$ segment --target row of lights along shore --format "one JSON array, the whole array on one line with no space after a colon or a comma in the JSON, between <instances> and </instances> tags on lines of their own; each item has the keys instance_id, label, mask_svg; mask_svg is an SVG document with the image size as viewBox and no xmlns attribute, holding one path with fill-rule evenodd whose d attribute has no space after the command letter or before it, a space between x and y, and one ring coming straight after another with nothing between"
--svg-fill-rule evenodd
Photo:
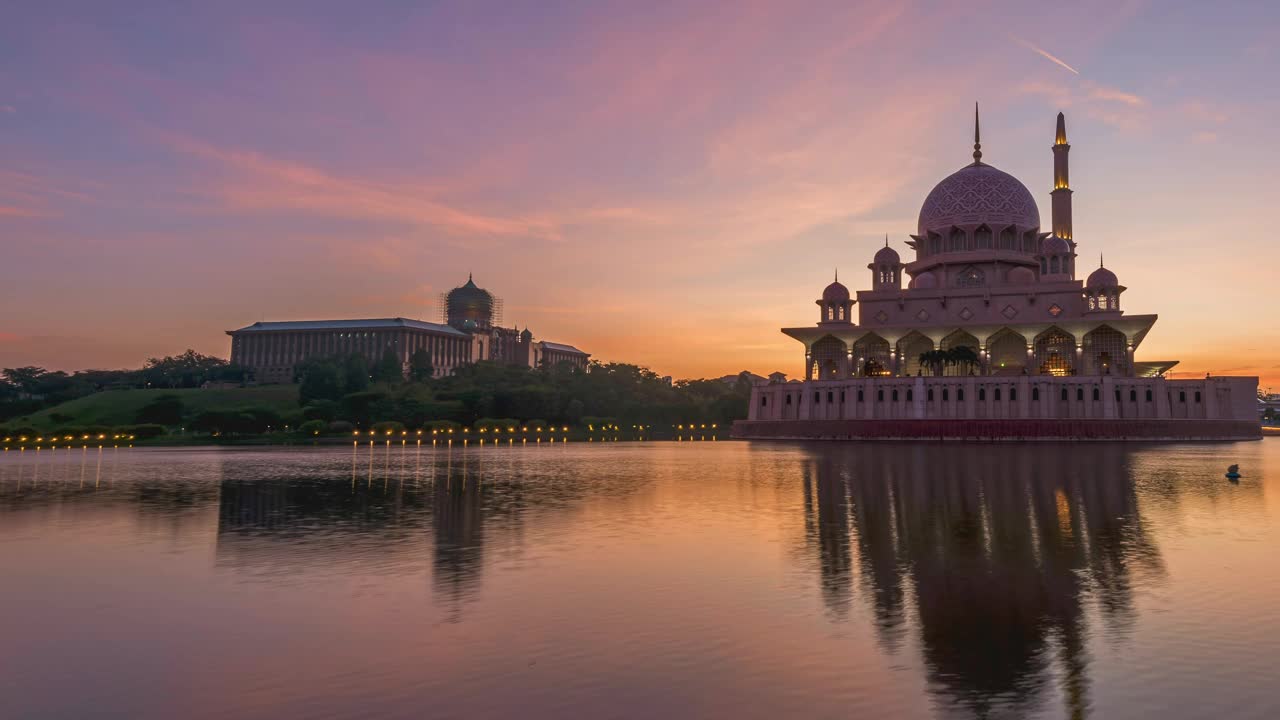
<instances>
[{"instance_id":1,"label":"row of lights along shore","mask_svg":"<svg viewBox=\"0 0 1280 720\"><path fill-rule=\"evenodd\" d=\"M25 436L15 437L11 436L3 438L4 449L7 453L13 445L18 445L20 450L25 450L28 443L37 449L47 446L54 449L59 445L65 445L69 447L78 443L82 447L86 447L95 442L104 443L109 438L106 434L93 435L85 434L78 437L73 435L60 436L56 435L31 437ZM135 440L135 435L127 434L112 434L109 439L113 441L113 446L118 447L121 441L129 442L128 447L132 447L131 441ZM98 444L99 449L104 444Z\"/></svg>"}]
</instances>

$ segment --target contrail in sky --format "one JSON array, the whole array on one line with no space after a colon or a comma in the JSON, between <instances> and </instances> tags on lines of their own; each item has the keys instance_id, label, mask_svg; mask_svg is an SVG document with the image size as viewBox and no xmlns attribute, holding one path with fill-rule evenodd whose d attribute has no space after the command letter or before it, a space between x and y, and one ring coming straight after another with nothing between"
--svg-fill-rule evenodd
<instances>
[{"instance_id":1,"label":"contrail in sky","mask_svg":"<svg viewBox=\"0 0 1280 720\"><path fill-rule=\"evenodd\" d=\"M1079 71L1060 59L1041 48L1026 40L1010 35L1010 38L1029 49L1058 65L1079 76Z\"/></svg>"}]
</instances>

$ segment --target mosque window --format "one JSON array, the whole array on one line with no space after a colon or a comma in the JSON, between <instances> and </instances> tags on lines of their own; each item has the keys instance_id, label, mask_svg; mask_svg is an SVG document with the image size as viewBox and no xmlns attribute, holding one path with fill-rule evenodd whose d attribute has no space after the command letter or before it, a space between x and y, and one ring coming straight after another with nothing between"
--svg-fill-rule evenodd
<instances>
[{"instance_id":1,"label":"mosque window","mask_svg":"<svg viewBox=\"0 0 1280 720\"><path fill-rule=\"evenodd\" d=\"M957 402L964 402L964 388L957 388Z\"/></svg>"},{"instance_id":2,"label":"mosque window","mask_svg":"<svg viewBox=\"0 0 1280 720\"><path fill-rule=\"evenodd\" d=\"M863 402L864 400L864 391L860 388L857 393L857 402Z\"/></svg>"},{"instance_id":3,"label":"mosque window","mask_svg":"<svg viewBox=\"0 0 1280 720\"><path fill-rule=\"evenodd\" d=\"M1201 392L1199 391L1195 391L1194 398L1194 400L1197 404L1201 402Z\"/></svg>"},{"instance_id":4,"label":"mosque window","mask_svg":"<svg viewBox=\"0 0 1280 720\"><path fill-rule=\"evenodd\" d=\"M906 400L909 402L913 401L913 391L912 389L908 389L906 393ZM895 394L895 398L896 400L896 396Z\"/></svg>"},{"instance_id":5,"label":"mosque window","mask_svg":"<svg viewBox=\"0 0 1280 720\"><path fill-rule=\"evenodd\" d=\"M1055 255L1051 258L1050 263L1050 274L1057 274L1061 272L1060 261L1059 257Z\"/></svg>"},{"instance_id":6,"label":"mosque window","mask_svg":"<svg viewBox=\"0 0 1280 720\"><path fill-rule=\"evenodd\" d=\"M891 399L895 402L899 400L899 392L897 389L893 389Z\"/></svg>"},{"instance_id":7,"label":"mosque window","mask_svg":"<svg viewBox=\"0 0 1280 720\"><path fill-rule=\"evenodd\" d=\"M975 244L978 249L990 249L992 246L992 232L987 226L980 226L975 232Z\"/></svg>"},{"instance_id":8,"label":"mosque window","mask_svg":"<svg viewBox=\"0 0 1280 720\"><path fill-rule=\"evenodd\" d=\"M877 391L877 401L879 402L883 402L884 398L884 393L883 389L881 389Z\"/></svg>"},{"instance_id":9,"label":"mosque window","mask_svg":"<svg viewBox=\"0 0 1280 720\"><path fill-rule=\"evenodd\" d=\"M979 401L985 401L985 388L979 388L978 397Z\"/></svg>"},{"instance_id":10,"label":"mosque window","mask_svg":"<svg viewBox=\"0 0 1280 720\"><path fill-rule=\"evenodd\" d=\"M767 405L767 396L761 396L760 401L760 406L762 407L766 407Z\"/></svg>"},{"instance_id":11,"label":"mosque window","mask_svg":"<svg viewBox=\"0 0 1280 720\"><path fill-rule=\"evenodd\" d=\"M828 391L827 396L827 402L830 403L834 402L834 392L832 391Z\"/></svg>"},{"instance_id":12,"label":"mosque window","mask_svg":"<svg viewBox=\"0 0 1280 720\"><path fill-rule=\"evenodd\" d=\"M929 254L937 254L941 252L942 248L941 236L935 233L930 233L928 238L929 242Z\"/></svg>"},{"instance_id":13,"label":"mosque window","mask_svg":"<svg viewBox=\"0 0 1280 720\"><path fill-rule=\"evenodd\" d=\"M1090 295L1088 301L1088 305L1090 310L1098 309L1098 300L1096 296Z\"/></svg>"},{"instance_id":14,"label":"mosque window","mask_svg":"<svg viewBox=\"0 0 1280 720\"><path fill-rule=\"evenodd\" d=\"M946 403L949 399L949 392L947 388L943 388L942 393L942 401Z\"/></svg>"},{"instance_id":15,"label":"mosque window","mask_svg":"<svg viewBox=\"0 0 1280 720\"><path fill-rule=\"evenodd\" d=\"M1012 251L1016 250L1016 238L1014 228L1006 228L1001 232L999 244L999 249Z\"/></svg>"},{"instance_id":16,"label":"mosque window","mask_svg":"<svg viewBox=\"0 0 1280 720\"><path fill-rule=\"evenodd\" d=\"M932 402L934 399L934 392L932 388L927 389L927 401Z\"/></svg>"},{"instance_id":17,"label":"mosque window","mask_svg":"<svg viewBox=\"0 0 1280 720\"><path fill-rule=\"evenodd\" d=\"M1179 402L1185 403L1186 401L1186 392L1184 391L1180 391L1179 394Z\"/></svg>"},{"instance_id":18,"label":"mosque window","mask_svg":"<svg viewBox=\"0 0 1280 720\"><path fill-rule=\"evenodd\" d=\"M814 403L816 404L820 403L821 399L820 392L815 391L814 394Z\"/></svg>"},{"instance_id":19,"label":"mosque window","mask_svg":"<svg viewBox=\"0 0 1280 720\"><path fill-rule=\"evenodd\" d=\"M994 400L998 402L1001 400L1001 391L998 387L994 389Z\"/></svg>"},{"instance_id":20,"label":"mosque window","mask_svg":"<svg viewBox=\"0 0 1280 720\"><path fill-rule=\"evenodd\" d=\"M792 403L792 398L791 394L787 394L785 397L785 404L787 405L791 405Z\"/></svg>"},{"instance_id":21,"label":"mosque window","mask_svg":"<svg viewBox=\"0 0 1280 720\"><path fill-rule=\"evenodd\" d=\"M1038 401L1040 398L1040 391L1038 387L1032 389L1032 395L1031 397L1032 401Z\"/></svg>"},{"instance_id":22,"label":"mosque window","mask_svg":"<svg viewBox=\"0 0 1280 720\"><path fill-rule=\"evenodd\" d=\"M983 272L979 269L975 267L968 267L960 272L956 278L956 285L959 287L979 287L985 285L985 277Z\"/></svg>"},{"instance_id":23,"label":"mosque window","mask_svg":"<svg viewBox=\"0 0 1280 720\"><path fill-rule=\"evenodd\" d=\"M1049 314L1054 317L1058 316L1064 311L1058 304L1052 304L1048 309Z\"/></svg>"},{"instance_id":24,"label":"mosque window","mask_svg":"<svg viewBox=\"0 0 1280 720\"><path fill-rule=\"evenodd\" d=\"M1076 401L1084 401L1084 393L1083 388L1077 388L1076 397Z\"/></svg>"},{"instance_id":25,"label":"mosque window","mask_svg":"<svg viewBox=\"0 0 1280 720\"><path fill-rule=\"evenodd\" d=\"M954 228L950 235L948 250L952 252L963 251L965 248L965 235L964 231L958 228Z\"/></svg>"},{"instance_id":26,"label":"mosque window","mask_svg":"<svg viewBox=\"0 0 1280 720\"><path fill-rule=\"evenodd\" d=\"M1100 390L1096 386L1093 390L1092 397L1093 401L1098 401L1100 398Z\"/></svg>"},{"instance_id":27,"label":"mosque window","mask_svg":"<svg viewBox=\"0 0 1280 720\"><path fill-rule=\"evenodd\" d=\"M1145 399L1147 402L1151 402L1153 398L1152 390L1148 388L1145 392Z\"/></svg>"},{"instance_id":28,"label":"mosque window","mask_svg":"<svg viewBox=\"0 0 1280 720\"><path fill-rule=\"evenodd\" d=\"M1017 388L1010 387L1010 391L1009 396L1010 401L1017 401Z\"/></svg>"},{"instance_id":29,"label":"mosque window","mask_svg":"<svg viewBox=\"0 0 1280 720\"><path fill-rule=\"evenodd\" d=\"M1137 398L1136 394L1136 390L1131 389L1129 392L1129 398L1130 402L1136 402Z\"/></svg>"},{"instance_id":30,"label":"mosque window","mask_svg":"<svg viewBox=\"0 0 1280 720\"><path fill-rule=\"evenodd\" d=\"M1042 274L1048 274L1048 266L1047 261L1044 257L1040 259L1041 271Z\"/></svg>"},{"instance_id":31,"label":"mosque window","mask_svg":"<svg viewBox=\"0 0 1280 720\"><path fill-rule=\"evenodd\" d=\"M842 390L840 393L840 401L842 405L845 401L845 391Z\"/></svg>"}]
</instances>

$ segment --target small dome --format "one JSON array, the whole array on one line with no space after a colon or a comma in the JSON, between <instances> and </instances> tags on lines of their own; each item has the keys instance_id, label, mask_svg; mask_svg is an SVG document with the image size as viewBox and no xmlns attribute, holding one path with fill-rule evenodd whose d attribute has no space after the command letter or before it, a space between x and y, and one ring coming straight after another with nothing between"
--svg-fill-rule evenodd
<instances>
[{"instance_id":1,"label":"small dome","mask_svg":"<svg viewBox=\"0 0 1280 720\"><path fill-rule=\"evenodd\" d=\"M1086 282L1086 288L1113 288L1119 285L1117 276L1112 272L1104 267L1099 267L1090 274Z\"/></svg>"},{"instance_id":2,"label":"small dome","mask_svg":"<svg viewBox=\"0 0 1280 720\"><path fill-rule=\"evenodd\" d=\"M1030 268L1024 267L1016 267L1009 272L1007 277L1009 284L1018 285L1030 285L1035 283L1035 273Z\"/></svg>"},{"instance_id":3,"label":"small dome","mask_svg":"<svg viewBox=\"0 0 1280 720\"><path fill-rule=\"evenodd\" d=\"M895 265L900 264L900 255L893 249L887 245L876 252L873 263L877 265Z\"/></svg>"},{"instance_id":4,"label":"small dome","mask_svg":"<svg viewBox=\"0 0 1280 720\"><path fill-rule=\"evenodd\" d=\"M937 287L937 279L933 273L927 271L919 274L910 282L909 287L913 289L932 289Z\"/></svg>"},{"instance_id":5,"label":"small dome","mask_svg":"<svg viewBox=\"0 0 1280 720\"><path fill-rule=\"evenodd\" d=\"M1068 241L1056 235L1051 235L1042 242L1042 254L1047 255L1071 254L1071 247Z\"/></svg>"},{"instance_id":6,"label":"small dome","mask_svg":"<svg viewBox=\"0 0 1280 720\"><path fill-rule=\"evenodd\" d=\"M836 281L825 287L822 296L822 300L827 303L847 301L850 297L849 290L842 284Z\"/></svg>"}]
</instances>

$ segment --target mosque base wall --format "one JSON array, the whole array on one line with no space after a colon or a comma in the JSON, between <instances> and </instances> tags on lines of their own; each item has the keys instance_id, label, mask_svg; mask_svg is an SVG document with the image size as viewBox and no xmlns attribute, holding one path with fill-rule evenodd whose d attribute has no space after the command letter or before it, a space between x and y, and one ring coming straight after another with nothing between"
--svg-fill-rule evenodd
<instances>
[{"instance_id":1,"label":"mosque base wall","mask_svg":"<svg viewBox=\"0 0 1280 720\"><path fill-rule=\"evenodd\" d=\"M967 441L1020 441L1039 440L1068 441L1228 441L1261 439L1261 428L1259 422L1248 420L1149 419L1072 420L1032 419L972 420L968 419L896 419L892 420L794 420L736 421L730 436L740 439L837 440L944 440Z\"/></svg>"}]
</instances>

